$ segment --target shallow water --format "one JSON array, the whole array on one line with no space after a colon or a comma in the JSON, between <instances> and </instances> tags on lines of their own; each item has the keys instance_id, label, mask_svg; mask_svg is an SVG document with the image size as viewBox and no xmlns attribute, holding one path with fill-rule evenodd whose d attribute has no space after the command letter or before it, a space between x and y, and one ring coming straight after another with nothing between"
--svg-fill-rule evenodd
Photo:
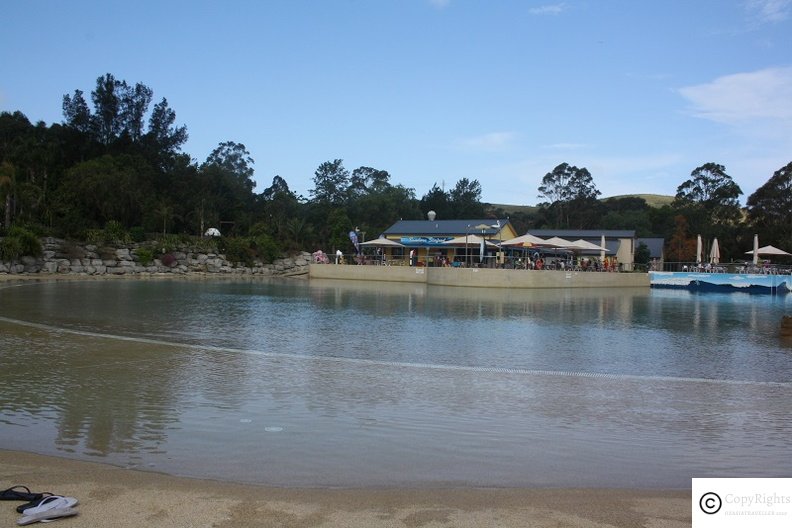
<instances>
[{"instance_id":1,"label":"shallow water","mask_svg":"<svg viewBox=\"0 0 792 528\"><path fill-rule=\"evenodd\" d=\"M214 282L164 280L27 283L0 288L0 447L86 459L177 474L288 486L567 486L689 487L692 476L788 476L792 470L788 455L792 442L792 344L777 337L781 315L791 312L792 296L708 294L655 290L488 290L385 283L220 281Z\"/></svg>"}]
</instances>

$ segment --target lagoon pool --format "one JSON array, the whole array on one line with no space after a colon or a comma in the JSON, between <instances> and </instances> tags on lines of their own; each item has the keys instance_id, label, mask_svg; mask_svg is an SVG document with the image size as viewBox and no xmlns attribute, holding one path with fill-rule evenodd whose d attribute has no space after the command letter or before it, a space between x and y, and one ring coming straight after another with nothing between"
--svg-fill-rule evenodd
<instances>
[{"instance_id":1,"label":"lagoon pool","mask_svg":"<svg viewBox=\"0 0 792 528\"><path fill-rule=\"evenodd\" d=\"M490 290L403 284L332 281L185 281L165 279L5 283L0 293L0 448L23 450L183 475L283 486L330 487L450 486L687 488L693 476L790 476L792 439L792 344L777 337L781 315L792 312L792 296L708 294L661 290Z\"/></svg>"}]
</instances>

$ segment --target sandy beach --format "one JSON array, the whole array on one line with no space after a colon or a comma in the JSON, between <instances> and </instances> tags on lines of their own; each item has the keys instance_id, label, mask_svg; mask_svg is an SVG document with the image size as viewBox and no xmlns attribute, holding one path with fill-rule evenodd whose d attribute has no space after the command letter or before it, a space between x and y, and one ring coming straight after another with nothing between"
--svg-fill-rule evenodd
<instances>
[{"instance_id":1,"label":"sandy beach","mask_svg":"<svg viewBox=\"0 0 792 528\"><path fill-rule=\"evenodd\" d=\"M691 525L690 492L685 490L547 489L289 489L182 478L155 473L124 469L106 465L10 451L0 451L1 482L2 489L21 483L38 492L47 491L79 498L79 516L60 520L58 526L103 527L361 527L586 527L590 528L623 527L679 528ZM19 502L0 502L0 524L12 527L20 516L15 510Z\"/></svg>"}]
</instances>

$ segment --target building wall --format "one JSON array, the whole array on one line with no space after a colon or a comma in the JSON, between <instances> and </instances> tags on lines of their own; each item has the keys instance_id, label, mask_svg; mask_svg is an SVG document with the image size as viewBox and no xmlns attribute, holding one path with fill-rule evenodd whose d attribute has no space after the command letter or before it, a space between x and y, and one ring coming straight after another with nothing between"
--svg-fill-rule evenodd
<instances>
[{"instance_id":1,"label":"building wall","mask_svg":"<svg viewBox=\"0 0 792 528\"><path fill-rule=\"evenodd\" d=\"M480 268L435 268L392 266L348 266L320 264L310 264L309 274L310 278L400 282L415 282L436 285L490 288L599 288L632 287L649 288L649 278L647 273L622 273L512 270Z\"/></svg>"}]
</instances>

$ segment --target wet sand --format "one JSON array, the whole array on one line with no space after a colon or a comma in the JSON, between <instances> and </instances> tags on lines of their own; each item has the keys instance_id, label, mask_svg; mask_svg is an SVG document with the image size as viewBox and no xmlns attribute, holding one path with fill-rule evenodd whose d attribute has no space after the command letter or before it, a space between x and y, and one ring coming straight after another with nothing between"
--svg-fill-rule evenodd
<instances>
[{"instance_id":1,"label":"wet sand","mask_svg":"<svg viewBox=\"0 0 792 528\"><path fill-rule=\"evenodd\" d=\"M0 488L23 484L38 492L47 491L79 498L79 516L60 520L58 526L103 527L344 527L348 528L389 527L588 527L593 528L618 527L682 528L691 524L690 490L550 489L301 489L277 488L184 478L93 463L17 452L0 450ZM0 502L0 526L12 526L20 516L15 510L19 502Z\"/></svg>"}]
</instances>

